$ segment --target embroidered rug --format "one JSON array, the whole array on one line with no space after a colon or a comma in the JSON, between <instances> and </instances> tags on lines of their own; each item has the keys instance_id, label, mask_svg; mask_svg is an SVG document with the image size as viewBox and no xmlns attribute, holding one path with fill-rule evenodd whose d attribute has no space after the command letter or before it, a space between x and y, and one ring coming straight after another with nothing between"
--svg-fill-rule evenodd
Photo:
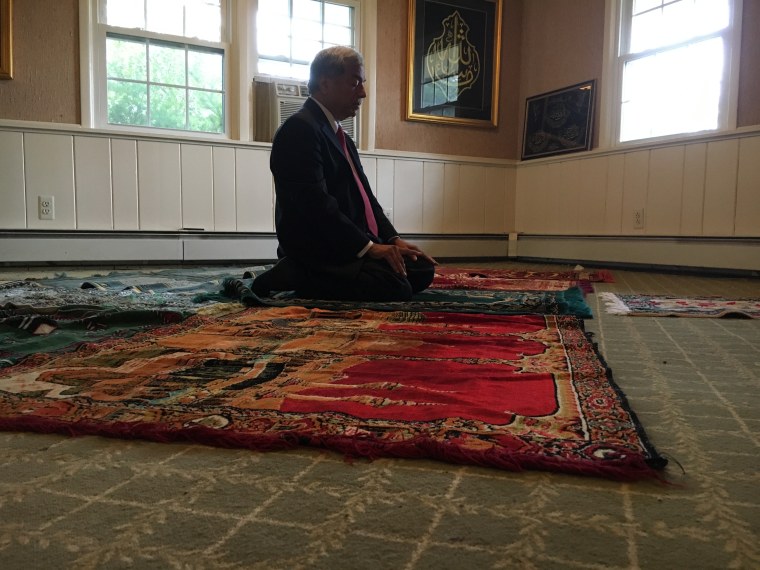
<instances>
[{"instance_id":1,"label":"embroidered rug","mask_svg":"<svg viewBox=\"0 0 760 570\"><path fill-rule=\"evenodd\" d=\"M593 318L591 310L585 301L583 293L577 286L561 291L524 291L429 289L414 295L410 301L396 302L344 301L298 298L293 292L282 292L270 298L258 298L251 292L249 280L227 279L223 284L225 296L239 300L247 306L301 306L337 310L367 309L381 311L434 311L501 314L521 314L530 313L568 315L573 315L584 318Z\"/></svg>"},{"instance_id":2,"label":"embroidered rug","mask_svg":"<svg viewBox=\"0 0 760 570\"><path fill-rule=\"evenodd\" d=\"M304 445L320 446L357 457L421 457L514 470L539 469L623 479L654 478L667 462L656 453L576 317L562 316L353 311L336 312L299 307L246 309L222 316L195 315L182 322L138 334L128 339L110 339L81 345L75 353L31 355L18 364L0 370L0 429L97 435L165 441L180 440L223 446L269 450Z\"/></svg>"},{"instance_id":3,"label":"embroidered rug","mask_svg":"<svg viewBox=\"0 0 760 570\"><path fill-rule=\"evenodd\" d=\"M611 314L638 316L649 316L710 317L714 318L721 317L760 318L760 299L756 298L729 299L720 297L682 297L662 295L616 294L609 292L603 292L599 294L605 305L606 311Z\"/></svg>"},{"instance_id":4,"label":"embroidered rug","mask_svg":"<svg viewBox=\"0 0 760 570\"><path fill-rule=\"evenodd\" d=\"M291 293L283 293L274 298L256 299L250 290L252 278L238 279L229 275L254 275L272 266L260 266L244 270L240 268L185 268L138 272L115 272L86 279L70 277L64 274L51 279L29 280L0 283L0 367L10 365L27 355L42 350L73 350L81 343L114 336L127 336L150 327L180 320L199 312L221 310L220 304L235 305L239 302L256 306L289 306L298 305L339 310L365 308L377 310L447 311L502 314L539 313L544 314L570 314L591 319L592 313L578 288L554 291L429 290L416 295L412 301L404 303L354 303L335 301L299 299Z\"/></svg>"},{"instance_id":5,"label":"embroidered rug","mask_svg":"<svg viewBox=\"0 0 760 570\"><path fill-rule=\"evenodd\" d=\"M558 291L565 290L571 287L579 287L585 292L593 292L592 282L615 282L610 271L600 270L592 272L579 267L574 271L539 271L488 269L467 269L444 267L437 267L434 280L431 285L431 289L469 289L515 291L539 290L544 291Z\"/></svg>"}]
</instances>

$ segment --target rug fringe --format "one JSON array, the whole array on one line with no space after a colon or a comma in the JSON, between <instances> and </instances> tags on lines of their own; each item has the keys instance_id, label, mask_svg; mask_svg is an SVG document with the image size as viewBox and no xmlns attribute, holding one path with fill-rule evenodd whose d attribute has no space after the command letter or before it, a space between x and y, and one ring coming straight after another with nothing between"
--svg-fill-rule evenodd
<instances>
[{"instance_id":1,"label":"rug fringe","mask_svg":"<svg viewBox=\"0 0 760 570\"><path fill-rule=\"evenodd\" d=\"M401 441L380 441L368 436L319 436L296 432L271 434L238 433L233 435L227 431L199 425L178 430L159 424L121 422L105 423L89 420L72 424L52 418L36 417L0 418L0 431L28 431L42 433L57 433L69 436L98 435L127 439L143 439L162 443L175 442L195 443L224 448L243 448L263 452L290 449L305 445L332 450L341 453L348 458L361 458L372 460L384 457L419 459L436 459L453 463L496 468L512 471L540 470L601 477L622 481L653 479L667 482L660 472L664 465L654 464L644 457L628 453L619 459L600 461L566 460L560 457L516 453L508 448L494 447L481 451L468 450L456 445L421 436Z\"/></svg>"},{"instance_id":2,"label":"rug fringe","mask_svg":"<svg viewBox=\"0 0 760 570\"><path fill-rule=\"evenodd\" d=\"M616 294L609 292L601 292L597 294L605 304L605 309L608 314L625 315L632 313L630 309Z\"/></svg>"}]
</instances>

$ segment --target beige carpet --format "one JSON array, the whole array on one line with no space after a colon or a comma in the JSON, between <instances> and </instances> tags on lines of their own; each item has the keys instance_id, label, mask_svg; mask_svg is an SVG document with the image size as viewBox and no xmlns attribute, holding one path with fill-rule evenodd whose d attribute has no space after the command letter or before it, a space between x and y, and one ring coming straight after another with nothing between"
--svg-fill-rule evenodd
<instances>
[{"instance_id":1,"label":"beige carpet","mask_svg":"<svg viewBox=\"0 0 760 570\"><path fill-rule=\"evenodd\" d=\"M419 569L476 568L687 569L760 568L760 320L744 320L627 317L606 315L600 301L592 294L587 298L597 318L587 322L587 329L595 332L602 352L658 450L681 463L685 475L673 460L666 473L672 485L649 482L631 484L537 472L516 473L416 460L345 461L339 455L307 449L268 454L185 445L41 435L0 433L0 568L242 568ZM616 284L597 284L597 291L743 296L760 296L759 279L703 278L615 270ZM565 267L503 263L478 266L549 269Z\"/></svg>"}]
</instances>

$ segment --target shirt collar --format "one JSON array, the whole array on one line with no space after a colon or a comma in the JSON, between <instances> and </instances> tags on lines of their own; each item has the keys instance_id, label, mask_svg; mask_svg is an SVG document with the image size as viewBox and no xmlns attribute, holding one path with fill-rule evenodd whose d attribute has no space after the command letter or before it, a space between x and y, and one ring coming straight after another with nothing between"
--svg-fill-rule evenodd
<instances>
[{"instance_id":1,"label":"shirt collar","mask_svg":"<svg viewBox=\"0 0 760 570\"><path fill-rule=\"evenodd\" d=\"M321 103L315 98L310 96L309 98L319 105L319 106L324 113L333 130L334 133L337 133L338 128L339 124L336 120L331 112Z\"/></svg>"}]
</instances>

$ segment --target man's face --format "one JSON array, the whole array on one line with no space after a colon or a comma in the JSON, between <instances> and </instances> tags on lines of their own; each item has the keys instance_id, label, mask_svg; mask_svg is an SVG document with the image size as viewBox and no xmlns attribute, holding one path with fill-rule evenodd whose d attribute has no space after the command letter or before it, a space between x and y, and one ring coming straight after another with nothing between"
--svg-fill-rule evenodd
<instances>
[{"instance_id":1,"label":"man's face","mask_svg":"<svg viewBox=\"0 0 760 570\"><path fill-rule=\"evenodd\" d=\"M321 84L322 88L320 101L334 116L336 120L341 121L346 118L355 116L363 99L367 96L364 87L365 78L363 65L347 65L344 74L336 77L323 79Z\"/></svg>"}]
</instances>

